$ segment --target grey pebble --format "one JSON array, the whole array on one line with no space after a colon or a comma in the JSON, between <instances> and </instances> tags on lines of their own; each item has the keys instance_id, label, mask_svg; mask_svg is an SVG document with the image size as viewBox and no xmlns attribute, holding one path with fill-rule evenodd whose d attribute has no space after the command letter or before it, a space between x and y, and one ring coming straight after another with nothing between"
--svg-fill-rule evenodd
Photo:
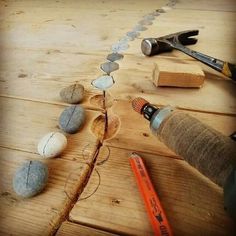
<instances>
[{"instance_id":1,"label":"grey pebble","mask_svg":"<svg viewBox=\"0 0 236 236\"><path fill-rule=\"evenodd\" d=\"M109 75L110 73L114 71L119 69L119 64L115 62L107 62L102 64L101 64L100 68Z\"/></svg>"},{"instance_id":2,"label":"grey pebble","mask_svg":"<svg viewBox=\"0 0 236 236\"><path fill-rule=\"evenodd\" d=\"M112 53L107 56L107 60L108 60L113 62L118 60L123 59L124 56L122 54L116 53Z\"/></svg>"},{"instance_id":3,"label":"grey pebble","mask_svg":"<svg viewBox=\"0 0 236 236\"><path fill-rule=\"evenodd\" d=\"M159 12L155 11L151 14L154 16L159 16L161 14Z\"/></svg>"},{"instance_id":4,"label":"grey pebble","mask_svg":"<svg viewBox=\"0 0 236 236\"><path fill-rule=\"evenodd\" d=\"M18 168L13 179L13 188L17 195L22 196L20 197L28 198L34 196L42 191L45 187L47 183L48 179L48 168L44 163L37 161L28 161Z\"/></svg>"},{"instance_id":5,"label":"grey pebble","mask_svg":"<svg viewBox=\"0 0 236 236\"><path fill-rule=\"evenodd\" d=\"M60 92L60 96L63 101L67 103L74 104L78 103L82 101L84 97L84 87L80 84L74 84L69 86L65 88L63 88Z\"/></svg>"},{"instance_id":6,"label":"grey pebble","mask_svg":"<svg viewBox=\"0 0 236 236\"><path fill-rule=\"evenodd\" d=\"M152 23L152 21L151 20L147 20L143 19L144 20L139 21L139 24L144 25L151 25Z\"/></svg>"},{"instance_id":7,"label":"grey pebble","mask_svg":"<svg viewBox=\"0 0 236 236\"><path fill-rule=\"evenodd\" d=\"M112 52L118 52L127 50L129 47L128 43L116 42L118 43L113 44L112 47Z\"/></svg>"},{"instance_id":8,"label":"grey pebble","mask_svg":"<svg viewBox=\"0 0 236 236\"><path fill-rule=\"evenodd\" d=\"M145 20L154 20L156 18L151 14L147 15L146 15L142 18Z\"/></svg>"},{"instance_id":9,"label":"grey pebble","mask_svg":"<svg viewBox=\"0 0 236 236\"><path fill-rule=\"evenodd\" d=\"M141 34L139 32L135 31L130 31L125 34L133 40L139 36Z\"/></svg>"},{"instance_id":10,"label":"grey pebble","mask_svg":"<svg viewBox=\"0 0 236 236\"><path fill-rule=\"evenodd\" d=\"M73 134L77 132L82 126L84 124L85 118L85 111L83 107L79 105L72 105L72 106L65 108L65 109L61 114L59 118L59 125L61 129L67 133Z\"/></svg>"},{"instance_id":11,"label":"grey pebble","mask_svg":"<svg viewBox=\"0 0 236 236\"><path fill-rule=\"evenodd\" d=\"M148 29L144 26L142 25L138 25L134 27L133 30L136 31L144 31Z\"/></svg>"},{"instance_id":12,"label":"grey pebble","mask_svg":"<svg viewBox=\"0 0 236 236\"><path fill-rule=\"evenodd\" d=\"M167 12L163 9L157 9L156 12L161 13L165 13Z\"/></svg>"}]
</instances>

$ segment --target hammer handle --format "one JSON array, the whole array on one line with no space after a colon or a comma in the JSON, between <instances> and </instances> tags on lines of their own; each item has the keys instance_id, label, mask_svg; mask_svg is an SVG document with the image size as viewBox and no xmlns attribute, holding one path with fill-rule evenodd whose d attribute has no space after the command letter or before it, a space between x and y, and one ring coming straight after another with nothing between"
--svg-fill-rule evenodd
<instances>
[{"instance_id":1,"label":"hammer handle","mask_svg":"<svg viewBox=\"0 0 236 236\"><path fill-rule=\"evenodd\" d=\"M163 120L158 130L157 134L164 143L177 154L184 158L188 163L194 167L204 175L220 186L224 186L226 180L236 164L236 143L228 137L223 135L210 127L204 124L199 120L181 111L174 111Z\"/></svg>"},{"instance_id":2,"label":"hammer handle","mask_svg":"<svg viewBox=\"0 0 236 236\"><path fill-rule=\"evenodd\" d=\"M178 43L174 43L172 46L176 49L181 51L190 56L200 61L205 64L222 73L226 76L230 78L234 81L236 81L236 65L226 62L223 61L207 55L190 49Z\"/></svg>"},{"instance_id":3,"label":"hammer handle","mask_svg":"<svg viewBox=\"0 0 236 236\"><path fill-rule=\"evenodd\" d=\"M236 81L236 65L226 62L224 62L222 71L221 72L228 77L235 81Z\"/></svg>"}]
</instances>

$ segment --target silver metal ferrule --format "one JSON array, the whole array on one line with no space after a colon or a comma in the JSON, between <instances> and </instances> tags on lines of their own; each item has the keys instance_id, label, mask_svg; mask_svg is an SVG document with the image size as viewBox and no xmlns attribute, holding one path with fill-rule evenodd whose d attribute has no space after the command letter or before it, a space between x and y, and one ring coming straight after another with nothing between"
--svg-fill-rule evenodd
<instances>
[{"instance_id":1,"label":"silver metal ferrule","mask_svg":"<svg viewBox=\"0 0 236 236\"><path fill-rule=\"evenodd\" d=\"M150 128L153 134L156 136L158 135L158 130L161 124L174 110L174 108L170 106L165 106L167 107L164 107L156 111L153 115L150 121Z\"/></svg>"}]
</instances>

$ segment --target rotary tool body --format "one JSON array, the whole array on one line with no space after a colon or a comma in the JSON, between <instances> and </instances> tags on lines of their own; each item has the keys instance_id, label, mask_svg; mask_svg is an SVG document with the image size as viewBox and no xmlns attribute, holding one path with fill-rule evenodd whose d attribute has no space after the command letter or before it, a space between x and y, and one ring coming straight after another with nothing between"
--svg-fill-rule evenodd
<instances>
[{"instance_id":1,"label":"rotary tool body","mask_svg":"<svg viewBox=\"0 0 236 236\"><path fill-rule=\"evenodd\" d=\"M219 132L204 124L199 120L191 116L184 112L176 110L170 106L159 108L149 104L147 101L141 98L138 98L133 101L133 108L138 112L144 116L144 118L150 121L150 128L153 134L159 138L163 143L186 161L192 166L219 186L224 188L224 198L225 208L230 215L236 220L236 143L230 138L221 134Z\"/></svg>"}]
</instances>

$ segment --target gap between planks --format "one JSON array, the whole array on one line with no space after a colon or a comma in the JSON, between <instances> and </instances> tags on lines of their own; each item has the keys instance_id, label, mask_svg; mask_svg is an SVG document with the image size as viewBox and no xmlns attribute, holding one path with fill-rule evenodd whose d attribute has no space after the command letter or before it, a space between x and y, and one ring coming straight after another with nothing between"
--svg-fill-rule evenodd
<instances>
[{"instance_id":1,"label":"gap between planks","mask_svg":"<svg viewBox=\"0 0 236 236\"><path fill-rule=\"evenodd\" d=\"M75 105L73 104L65 103L61 102L45 101L36 99L28 98L24 98L19 96L15 96L9 95L0 94L0 98L3 97L1 98L6 98L19 100L31 102L46 104L53 105L61 106L63 109L66 105L68 107L72 105ZM102 111L102 109L101 108L97 108L82 103L80 104L75 104L78 105L82 105L85 109L93 111ZM90 96L95 95L93 94L89 94L91 95L87 94Z\"/></svg>"}]
</instances>

